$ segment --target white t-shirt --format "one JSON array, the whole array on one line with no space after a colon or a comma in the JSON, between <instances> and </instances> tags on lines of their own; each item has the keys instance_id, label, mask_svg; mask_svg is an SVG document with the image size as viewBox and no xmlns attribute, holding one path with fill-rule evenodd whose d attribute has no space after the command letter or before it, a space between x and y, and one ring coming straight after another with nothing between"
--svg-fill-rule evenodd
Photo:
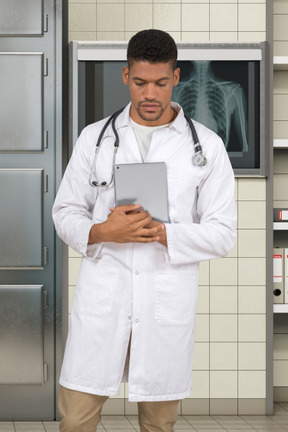
<instances>
[{"instance_id":1,"label":"white t-shirt","mask_svg":"<svg viewBox=\"0 0 288 432\"><path fill-rule=\"evenodd\" d=\"M130 119L134 132L136 138L143 162L144 162L146 158L149 151L153 133L158 130L163 129L169 127L170 123L158 126L147 126L141 125L132 120L130 116Z\"/></svg>"}]
</instances>

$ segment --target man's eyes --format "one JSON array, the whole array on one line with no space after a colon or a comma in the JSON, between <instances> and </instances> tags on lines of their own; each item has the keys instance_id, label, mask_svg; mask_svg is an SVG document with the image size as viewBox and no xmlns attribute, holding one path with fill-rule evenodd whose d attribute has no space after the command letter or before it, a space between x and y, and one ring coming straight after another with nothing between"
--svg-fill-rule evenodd
<instances>
[{"instance_id":1,"label":"man's eyes","mask_svg":"<svg viewBox=\"0 0 288 432\"><path fill-rule=\"evenodd\" d=\"M136 86L141 87L145 85L147 83L139 82L135 82ZM157 83L155 84L159 87L164 87L168 84L166 83Z\"/></svg>"}]
</instances>

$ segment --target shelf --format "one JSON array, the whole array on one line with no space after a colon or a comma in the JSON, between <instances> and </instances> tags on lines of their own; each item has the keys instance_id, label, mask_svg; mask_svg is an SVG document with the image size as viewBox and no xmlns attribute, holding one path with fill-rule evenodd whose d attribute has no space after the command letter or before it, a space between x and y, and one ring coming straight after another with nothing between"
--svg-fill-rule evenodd
<instances>
[{"instance_id":1,"label":"shelf","mask_svg":"<svg viewBox=\"0 0 288 432\"><path fill-rule=\"evenodd\" d=\"M288 313L288 304L274 304L273 307L273 312L276 313Z\"/></svg>"},{"instance_id":2,"label":"shelf","mask_svg":"<svg viewBox=\"0 0 288 432\"><path fill-rule=\"evenodd\" d=\"M288 230L288 222L273 222L273 229L276 230Z\"/></svg>"},{"instance_id":3,"label":"shelf","mask_svg":"<svg viewBox=\"0 0 288 432\"><path fill-rule=\"evenodd\" d=\"M288 149L288 139L274 139L273 141L273 145L274 149Z\"/></svg>"},{"instance_id":4,"label":"shelf","mask_svg":"<svg viewBox=\"0 0 288 432\"><path fill-rule=\"evenodd\" d=\"M273 61L273 66L274 70L287 70L288 72L288 56L274 56Z\"/></svg>"}]
</instances>

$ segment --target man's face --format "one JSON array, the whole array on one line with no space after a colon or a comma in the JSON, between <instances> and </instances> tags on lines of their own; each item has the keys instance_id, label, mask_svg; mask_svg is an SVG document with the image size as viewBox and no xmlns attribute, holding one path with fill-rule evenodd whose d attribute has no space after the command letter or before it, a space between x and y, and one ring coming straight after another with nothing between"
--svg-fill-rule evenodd
<instances>
[{"instance_id":1,"label":"man's face","mask_svg":"<svg viewBox=\"0 0 288 432\"><path fill-rule=\"evenodd\" d=\"M127 66L123 68L123 83L129 86L131 101L131 109L130 116L137 123L148 126L156 126L165 124L170 122L174 119L175 115L171 107L171 98L173 87L177 85L179 81L180 69L173 70L170 63L152 63L141 61L134 61L128 70Z\"/></svg>"}]
</instances>

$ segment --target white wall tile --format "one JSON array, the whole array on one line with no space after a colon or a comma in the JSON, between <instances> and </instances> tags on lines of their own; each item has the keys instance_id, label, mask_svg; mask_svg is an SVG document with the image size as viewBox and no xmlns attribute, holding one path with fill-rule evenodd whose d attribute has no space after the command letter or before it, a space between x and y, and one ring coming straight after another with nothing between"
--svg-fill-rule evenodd
<instances>
[{"instance_id":1,"label":"white wall tile","mask_svg":"<svg viewBox=\"0 0 288 432\"><path fill-rule=\"evenodd\" d=\"M114 31L108 32L105 31L101 32L97 31L97 40L100 41L125 41L125 32L116 32L118 31L112 32Z\"/></svg>"},{"instance_id":2,"label":"white wall tile","mask_svg":"<svg viewBox=\"0 0 288 432\"><path fill-rule=\"evenodd\" d=\"M219 4L210 4L210 31L213 32L218 31L222 32L237 31L237 4L223 4L217 3Z\"/></svg>"},{"instance_id":3,"label":"white wall tile","mask_svg":"<svg viewBox=\"0 0 288 432\"><path fill-rule=\"evenodd\" d=\"M261 3L265 4L266 0L238 0L238 3L251 4Z\"/></svg>"},{"instance_id":4,"label":"white wall tile","mask_svg":"<svg viewBox=\"0 0 288 432\"><path fill-rule=\"evenodd\" d=\"M68 35L68 40L69 42L74 41L96 41L97 39L97 35L96 31L94 32L69 32Z\"/></svg>"},{"instance_id":5,"label":"white wall tile","mask_svg":"<svg viewBox=\"0 0 288 432\"><path fill-rule=\"evenodd\" d=\"M210 342L237 342L237 314L234 315L210 315Z\"/></svg>"},{"instance_id":6,"label":"white wall tile","mask_svg":"<svg viewBox=\"0 0 288 432\"><path fill-rule=\"evenodd\" d=\"M68 247L68 257L80 258L82 257L79 253L75 251L70 247Z\"/></svg>"},{"instance_id":7,"label":"white wall tile","mask_svg":"<svg viewBox=\"0 0 288 432\"><path fill-rule=\"evenodd\" d=\"M222 43L229 42L237 42L238 35L237 32L231 32L227 31L225 32L217 31L214 31L210 32L210 41L213 42L224 42Z\"/></svg>"},{"instance_id":8,"label":"white wall tile","mask_svg":"<svg viewBox=\"0 0 288 432\"><path fill-rule=\"evenodd\" d=\"M192 375L192 387L191 398L201 398L199 399L205 398L209 398L209 371L197 371L193 370Z\"/></svg>"},{"instance_id":9,"label":"white wall tile","mask_svg":"<svg viewBox=\"0 0 288 432\"><path fill-rule=\"evenodd\" d=\"M266 257L266 230L238 230L238 257Z\"/></svg>"},{"instance_id":10,"label":"white wall tile","mask_svg":"<svg viewBox=\"0 0 288 432\"><path fill-rule=\"evenodd\" d=\"M242 200L246 201L251 200L253 201L264 200L266 199L266 179L254 178L255 179L247 178L239 178L238 181L238 200Z\"/></svg>"},{"instance_id":11,"label":"white wall tile","mask_svg":"<svg viewBox=\"0 0 288 432\"><path fill-rule=\"evenodd\" d=\"M240 315L238 316L239 342L265 342L266 338L266 317L263 313L263 315Z\"/></svg>"},{"instance_id":12,"label":"white wall tile","mask_svg":"<svg viewBox=\"0 0 288 432\"><path fill-rule=\"evenodd\" d=\"M196 32L183 31L182 34L182 41L185 42L209 42L209 31L205 32L200 32L202 31Z\"/></svg>"},{"instance_id":13,"label":"white wall tile","mask_svg":"<svg viewBox=\"0 0 288 432\"><path fill-rule=\"evenodd\" d=\"M163 3L166 4L172 3L175 4L179 4L183 1L181 0L154 0L154 4L162 4L162 8L163 7Z\"/></svg>"},{"instance_id":14,"label":"white wall tile","mask_svg":"<svg viewBox=\"0 0 288 432\"><path fill-rule=\"evenodd\" d=\"M249 32L250 31L252 32L256 31L261 32L265 31L266 27L266 4L239 4L238 8L239 18L239 31L245 32L245 31Z\"/></svg>"},{"instance_id":15,"label":"white wall tile","mask_svg":"<svg viewBox=\"0 0 288 432\"><path fill-rule=\"evenodd\" d=\"M69 272L68 270L69 285L76 285L80 268L81 262L81 258L69 258Z\"/></svg>"},{"instance_id":16,"label":"white wall tile","mask_svg":"<svg viewBox=\"0 0 288 432\"><path fill-rule=\"evenodd\" d=\"M238 32L238 42L261 42L266 40L266 32L257 32L255 31L253 32L242 31Z\"/></svg>"},{"instance_id":17,"label":"white wall tile","mask_svg":"<svg viewBox=\"0 0 288 432\"><path fill-rule=\"evenodd\" d=\"M208 342L209 340L209 315L207 314L200 314L196 316L195 336L195 342Z\"/></svg>"},{"instance_id":18,"label":"white wall tile","mask_svg":"<svg viewBox=\"0 0 288 432\"><path fill-rule=\"evenodd\" d=\"M76 287L77 286L69 286L68 289L68 309L69 313L71 313L72 305L75 293Z\"/></svg>"},{"instance_id":19,"label":"white wall tile","mask_svg":"<svg viewBox=\"0 0 288 432\"><path fill-rule=\"evenodd\" d=\"M230 252L226 255L226 258L237 258L238 254L238 229L236 232L236 236L235 243L233 247ZM236 202L236 206L237 208L238 209L238 206ZM237 210L237 212L239 211Z\"/></svg>"},{"instance_id":20,"label":"white wall tile","mask_svg":"<svg viewBox=\"0 0 288 432\"><path fill-rule=\"evenodd\" d=\"M181 29L180 25L181 21L181 13L180 4L154 4L153 11L154 27L166 31L170 30L171 31L180 31Z\"/></svg>"},{"instance_id":21,"label":"white wall tile","mask_svg":"<svg viewBox=\"0 0 288 432\"><path fill-rule=\"evenodd\" d=\"M238 374L239 389L238 398L247 398L251 399L256 398L266 398L266 371L239 371Z\"/></svg>"},{"instance_id":22,"label":"white wall tile","mask_svg":"<svg viewBox=\"0 0 288 432\"><path fill-rule=\"evenodd\" d=\"M237 313L237 286L210 286L210 313Z\"/></svg>"},{"instance_id":23,"label":"white wall tile","mask_svg":"<svg viewBox=\"0 0 288 432\"><path fill-rule=\"evenodd\" d=\"M182 31L192 31L196 32L201 31L209 31L209 5L205 4L182 4Z\"/></svg>"},{"instance_id":24,"label":"white wall tile","mask_svg":"<svg viewBox=\"0 0 288 432\"><path fill-rule=\"evenodd\" d=\"M231 342L222 343L216 342L218 343L210 343L210 370L237 370L237 343L229 343Z\"/></svg>"},{"instance_id":25,"label":"white wall tile","mask_svg":"<svg viewBox=\"0 0 288 432\"><path fill-rule=\"evenodd\" d=\"M74 3L81 4L90 4L88 3L96 4L97 0L70 0L68 1L69 5Z\"/></svg>"},{"instance_id":26,"label":"white wall tile","mask_svg":"<svg viewBox=\"0 0 288 432\"><path fill-rule=\"evenodd\" d=\"M217 3L215 4L219 3L223 3L221 4L227 3L234 4L232 3L237 4L238 2L238 0L210 0L210 4Z\"/></svg>"},{"instance_id":27,"label":"white wall tile","mask_svg":"<svg viewBox=\"0 0 288 432\"><path fill-rule=\"evenodd\" d=\"M241 314L266 314L266 286L265 285L261 286L238 286L238 312Z\"/></svg>"},{"instance_id":28,"label":"white wall tile","mask_svg":"<svg viewBox=\"0 0 288 432\"><path fill-rule=\"evenodd\" d=\"M96 4L71 4L69 7L69 31L72 32L72 31L76 32L87 31L91 32L92 31L96 31Z\"/></svg>"},{"instance_id":29,"label":"white wall tile","mask_svg":"<svg viewBox=\"0 0 288 432\"><path fill-rule=\"evenodd\" d=\"M153 0L146 0L148 1L144 0L122 0L122 2L124 2L128 4L137 4L142 3L140 4L149 3L153 3ZM101 0L104 1L106 0Z\"/></svg>"},{"instance_id":30,"label":"white wall tile","mask_svg":"<svg viewBox=\"0 0 288 432\"><path fill-rule=\"evenodd\" d=\"M97 4L97 31L124 31L124 4L113 4L110 3L106 4Z\"/></svg>"},{"instance_id":31,"label":"white wall tile","mask_svg":"<svg viewBox=\"0 0 288 432\"><path fill-rule=\"evenodd\" d=\"M210 285L227 285L231 286L233 285L237 285L237 258L223 258L210 261Z\"/></svg>"},{"instance_id":32,"label":"white wall tile","mask_svg":"<svg viewBox=\"0 0 288 432\"><path fill-rule=\"evenodd\" d=\"M210 397L215 399L222 398L237 398L237 371L210 371Z\"/></svg>"},{"instance_id":33,"label":"white wall tile","mask_svg":"<svg viewBox=\"0 0 288 432\"><path fill-rule=\"evenodd\" d=\"M125 10L125 30L131 32L138 31L149 28L152 28L152 5L148 4L131 4L127 3Z\"/></svg>"},{"instance_id":34,"label":"white wall tile","mask_svg":"<svg viewBox=\"0 0 288 432\"><path fill-rule=\"evenodd\" d=\"M194 346L193 363L193 370L209 370L209 343L201 342L196 342Z\"/></svg>"},{"instance_id":35,"label":"white wall tile","mask_svg":"<svg viewBox=\"0 0 288 432\"><path fill-rule=\"evenodd\" d=\"M239 363L239 370L265 370L266 366L266 343L258 343L252 342L254 343L238 343Z\"/></svg>"},{"instance_id":36,"label":"white wall tile","mask_svg":"<svg viewBox=\"0 0 288 432\"><path fill-rule=\"evenodd\" d=\"M210 0L182 0L182 3L189 3L194 4L192 3L203 4L209 4L210 2Z\"/></svg>"},{"instance_id":37,"label":"white wall tile","mask_svg":"<svg viewBox=\"0 0 288 432\"><path fill-rule=\"evenodd\" d=\"M197 314L199 314L203 313L208 314L209 312L209 286L199 286L198 292L197 309Z\"/></svg>"},{"instance_id":38,"label":"white wall tile","mask_svg":"<svg viewBox=\"0 0 288 432\"><path fill-rule=\"evenodd\" d=\"M199 263L199 285L209 285L210 281L210 262L208 261L204 261Z\"/></svg>"},{"instance_id":39,"label":"white wall tile","mask_svg":"<svg viewBox=\"0 0 288 432\"><path fill-rule=\"evenodd\" d=\"M240 285L266 285L266 258L238 258L238 279Z\"/></svg>"},{"instance_id":40,"label":"white wall tile","mask_svg":"<svg viewBox=\"0 0 288 432\"><path fill-rule=\"evenodd\" d=\"M266 202L264 201L253 202L243 201L238 201L238 229L266 229Z\"/></svg>"}]
</instances>

